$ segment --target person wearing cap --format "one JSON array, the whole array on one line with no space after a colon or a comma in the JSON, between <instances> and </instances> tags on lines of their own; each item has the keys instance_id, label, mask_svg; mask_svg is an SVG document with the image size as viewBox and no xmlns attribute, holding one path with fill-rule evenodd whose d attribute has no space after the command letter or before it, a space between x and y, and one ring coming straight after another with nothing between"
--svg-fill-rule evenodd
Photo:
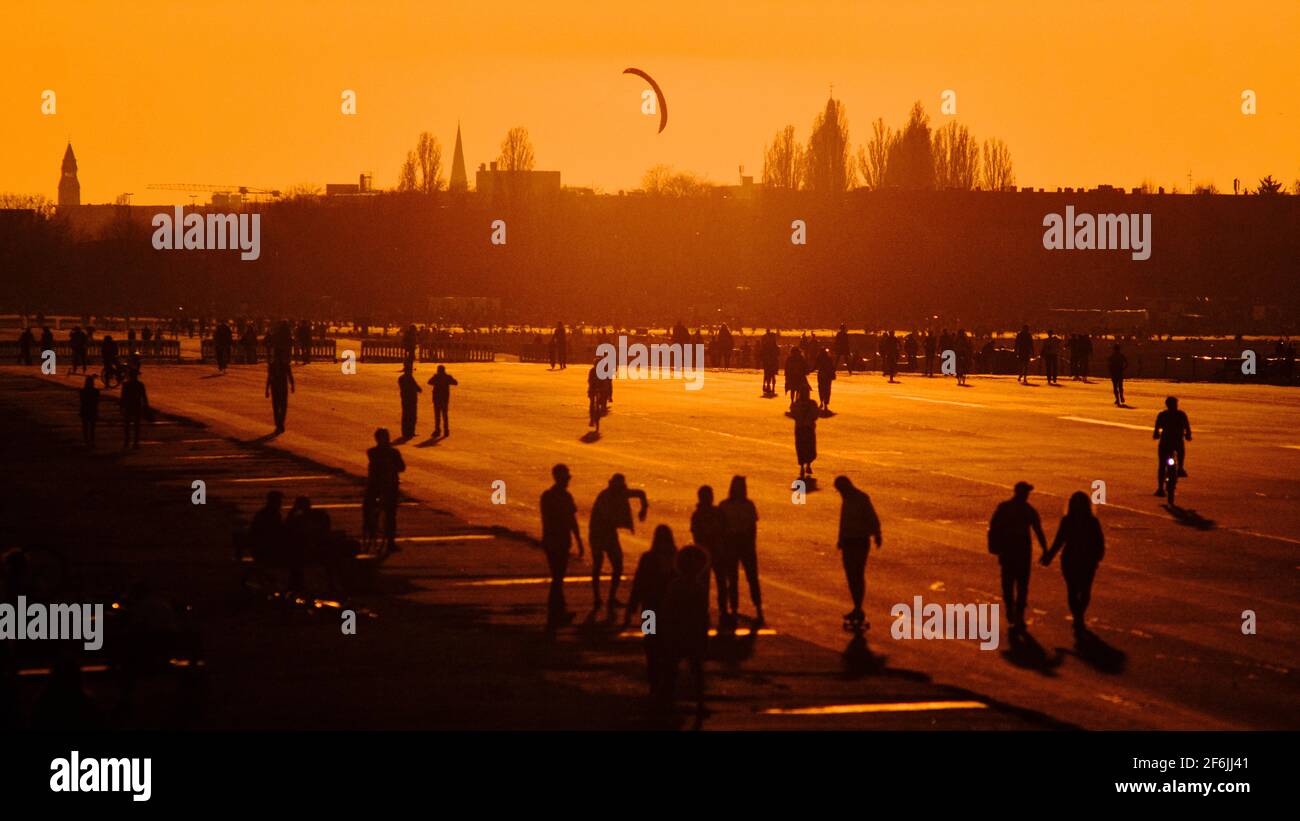
<instances>
[{"instance_id":1,"label":"person wearing cap","mask_svg":"<svg viewBox=\"0 0 1300 821\"><path fill-rule=\"evenodd\" d=\"M623 558L618 533L619 528L634 531L630 501L634 497L640 500L639 521L645 521L649 502L644 490L628 488L625 477L617 472L610 479L607 487L599 493L593 505L589 523L589 539L592 557L592 569L593 609L598 611L602 604L600 588L600 574L605 554L609 555L611 570L611 580L608 607L609 618L613 620L616 607L621 605L616 596L621 577Z\"/></svg>"},{"instance_id":2,"label":"person wearing cap","mask_svg":"<svg viewBox=\"0 0 1300 821\"><path fill-rule=\"evenodd\" d=\"M1008 622L1013 632L1023 632L1032 557L1031 531L1037 539L1044 555L1048 549L1038 512L1027 501L1033 485L1022 481L1015 484L1013 497L999 504L991 519L988 532L988 547L990 552L998 556L1001 570L1001 581Z\"/></svg>"}]
</instances>

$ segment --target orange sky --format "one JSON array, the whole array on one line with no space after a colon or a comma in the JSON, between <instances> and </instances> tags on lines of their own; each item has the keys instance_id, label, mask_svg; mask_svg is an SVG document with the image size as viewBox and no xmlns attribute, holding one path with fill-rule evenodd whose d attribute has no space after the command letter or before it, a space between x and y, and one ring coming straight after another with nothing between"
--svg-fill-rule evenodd
<instances>
[{"instance_id":1,"label":"orange sky","mask_svg":"<svg viewBox=\"0 0 1300 821\"><path fill-rule=\"evenodd\" d=\"M1289 184L1300 176L1300 2L859 2L816 0L652 3L295 1L4 2L4 25L0 27L0 110L5 111L0 191L55 195L64 142L70 138L79 159L83 202L105 202L128 190L136 203L189 202L186 194L145 190L148 183L189 182L275 187L355 181L358 171L372 171L379 187L393 186L401 160L421 129L439 137L449 167L457 120L462 121L468 170L494 157L505 130L523 124L533 135L538 169L560 169L565 185L594 185L609 192L636 186L646 168L662 162L732 183L740 165L761 176L763 143L788 122L803 140L831 85L847 107L855 150L878 115L896 127L914 99L922 99L938 126L941 91L957 91L958 117L979 138L998 135L1010 145L1019 185L1136 185L1144 178L1186 189L1188 174L1230 190L1234 175L1251 183L1268 172ZM669 100L670 122L663 135L639 110L642 82L620 72L634 64L657 78ZM1258 114L1242 116L1239 95L1248 87L1258 94ZM341 90L357 91L358 115L340 114ZM57 92L57 114L40 114L42 90Z\"/></svg>"}]
</instances>

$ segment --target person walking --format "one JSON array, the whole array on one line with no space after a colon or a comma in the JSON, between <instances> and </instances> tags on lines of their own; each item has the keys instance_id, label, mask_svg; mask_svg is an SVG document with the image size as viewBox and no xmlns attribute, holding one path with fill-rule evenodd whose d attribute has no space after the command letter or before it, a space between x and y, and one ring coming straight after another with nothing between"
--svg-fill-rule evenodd
<instances>
[{"instance_id":1,"label":"person walking","mask_svg":"<svg viewBox=\"0 0 1300 821\"><path fill-rule=\"evenodd\" d=\"M435 420L435 429L432 435L435 439L443 435L449 436L449 410L450 388L460 383L446 371L445 365L437 365L436 373L426 382L433 388L432 392Z\"/></svg>"},{"instance_id":2,"label":"person walking","mask_svg":"<svg viewBox=\"0 0 1300 821\"><path fill-rule=\"evenodd\" d=\"M617 599L617 590L620 583L623 566L623 555L618 533L619 529L634 530L630 501L637 498L640 502L639 521L645 521L648 508L648 499L644 490L628 488L624 474L618 473L612 475L606 488L598 494L593 505L589 522L589 542L591 550L593 603L593 610L598 611L602 605L600 585L600 575L605 555L609 556L611 572L610 591L607 610L609 620L613 620L616 608L622 604Z\"/></svg>"},{"instance_id":3,"label":"person walking","mask_svg":"<svg viewBox=\"0 0 1300 821\"><path fill-rule=\"evenodd\" d=\"M571 549L571 539L576 541L578 559L583 556L584 546L576 515L577 507L567 488L571 480L571 473L565 464L557 464L552 467L553 486L542 493L540 500L540 510L542 522L542 548L546 557L551 578L548 597L547 629L552 630L573 620L574 614L567 610L563 586Z\"/></svg>"},{"instance_id":4,"label":"person walking","mask_svg":"<svg viewBox=\"0 0 1300 821\"><path fill-rule=\"evenodd\" d=\"M837 546L840 552L854 609L844 615L845 626L855 630L869 626L862 607L865 594L865 570L872 539L878 551L882 546L881 524L868 494L857 488L847 476L837 476L834 485L842 499Z\"/></svg>"},{"instance_id":5,"label":"person walking","mask_svg":"<svg viewBox=\"0 0 1300 821\"><path fill-rule=\"evenodd\" d=\"M1034 353L1034 346L1033 337L1029 330L1029 326L1025 324L1015 337L1014 348L1018 363L1018 381L1027 384L1030 364Z\"/></svg>"},{"instance_id":6,"label":"person walking","mask_svg":"<svg viewBox=\"0 0 1300 821\"><path fill-rule=\"evenodd\" d=\"M1069 499L1067 514L1062 518L1050 548L1041 558L1042 565L1048 566L1057 554L1061 553L1061 566L1067 588L1067 598L1076 638L1086 634L1086 611L1090 602L1091 591L1097 568L1104 556L1104 538L1099 519L1094 515L1089 495L1077 490Z\"/></svg>"},{"instance_id":7,"label":"person walking","mask_svg":"<svg viewBox=\"0 0 1300 821\"><path fill-rule=\"evenodd\" d=\"M1026 608L1032 556L1031 531L1045 553L1047 547L1038 512L1027 501L1033 486L1023 480L1015 485L1013 497L999 504L995 510L988 529L988 547L990 552L998 556L1001 572L1001 583L1008 621L1012 633L1022 633L1025 629L1024 615Z\"/></svg>"},{"instance_id":8,"label":"person walking","mask_svg":"<svg viewBox=\"0 0 1300 821\"><path fill-rule=\"evenodd\" d=\"M640 556L633 579L628 603L624 615L623 626L627 627L634 617L642 620L642 625L653 624L654 628L647 631L643 626L643 646L646 658L648 682L652 699L659 699L664 684L666 663L663 634L658 630L658 622L667 588L673 576L677 550L671 528L661 524L655 528L650 549ZM646 612L653 621L644 621Z\"/></svg>"},{"instance_id":9,"label":"person walking","mask_svg":"<svg viewBox=\"0 0 1300 821\"><path fill-rule=\"evenodd\" d=\"M799 478L804 479L812 475L812 463L817 458L816 425L821 413L816 402L807 397L796 401L791 411L794 422L794 434L796 455L799 463Z\"/></svg>"},{"instance_id":10,"label":"person walking","mask_svg":"<svg viewBox=\"0 0 1300 821\"><path fill-rule=\"evenodd\" d=\"M151 415L145 386L139 379L138 370L132 368L127 371L127 381L121 386L120 405L124 431L124 448L139 448L139 437L141 420Z\"/></svg>"},{"instance_id":11,"label":"person walking","mask_svg":"<svg viewBox=\"0 0 1300 821\"><path fill-rule=\"evenodd\" d=\"M408 361L403 364L403 372L397 379L401 409L401 439L406 440L413 438L416 434L419 394L423 391L412 374L413 367L412 362Z\"/></svg>"},{"instance_id":12,"label":"person walking","mask_svg":"<svg viewBox=\"0 0 1300 821\"><path fill-rule=\"evenodd\" d=\"M287 352L284 356L273 353L268 363L267 378L263 395L271 398L276 433L285 433L289 393L297 392Z\"/></svg>"},{"instance_id":13,"label":"person walking","mask_svg":"<svg viewBox=\"0 0 1300 821\"><path fill-rule=\"evenodd\" d=\"M729 626L734 628L735 614L730 610L729 584L730 580L729 569L735 566L738 558L729 551L730 546L725 538L726 523L722 513L714 503L714 492L710 485L700 486L697 492L697 505L691 516L690 526L693 542L708 553L714 574L717 593L719 630L723 631Z\"/></svg>"},{"instance_id":14,"label":"person walking","mask_svg":"<svg viewBox=\"0 0 1300 821\"><path fill-rule=\"evenodd\" d=\"M396 521L400 495L399 491L400 475L406 468L403 457L399 451L391 445L389 431L385 428L378 428L374 434L376 445L367 450L368 466L365 504L375 513L383 516L385 535L385 549L391 553L401 550L396 543Z\"/></svg>"},{"instance_id":15,"label":"person walking","mask_svg":"<svg viewBox=\"0 0 1300 821\"><path fill-rule=\"evenodd\" d=\"M756 540L758 516L755 504L747 497L746 477L737 475L732 478L727 498L717 505L725 523L724 534L728 553L735 555L739 565L743 566L756 613L752 629L757 630L765 624L763 612L756 548ZM738 612L738 568L732 567L728 587L732 614Z\"/></svg>"},{"instance_id":16,"label":"person walking","mask_svg":"<svg viewBox=\"0 0 1300 821\"><path fill-rule=\"evenodd\" d=\"M1125 406L1124 385L1124 378L1128 363L1127 359L1122 352L1120 344L1114 344L1112 352L1108 358L1107 363L1108 370L1111 381L1116 406Z\"/></svg>"}]
</instances>

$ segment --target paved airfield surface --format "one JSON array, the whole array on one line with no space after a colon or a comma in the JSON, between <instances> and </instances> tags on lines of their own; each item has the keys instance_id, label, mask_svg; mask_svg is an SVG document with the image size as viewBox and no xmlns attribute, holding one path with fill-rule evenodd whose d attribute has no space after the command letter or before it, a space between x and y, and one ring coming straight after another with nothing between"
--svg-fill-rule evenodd
<instances>
[{"instance_id":1,"label":"paved airfield surface","mask_svg":"<svg viewBox=\"0 0 1300 821\"><path fill-rule=\"evenodd\" d=\"M790 486L798 473L785 398L762 399L755 371L707 372L702 390L685 391L683 381L619 381L598 440L587 428L584 365L551 372L543 365L500 363L453 365L452 436L432 444L429 387L421 397L419 437L402 446L408 468L403 480L407 493L480 523L538 534L537 500L556 461L570 465L583 529L594 497L615 471L650 494L650 515L624 543L629 574L656 524L670 524L683 545L697 486L708 483L723 497L732 474L744 474L759 511L759 556L767 621L779 631L837 651L846 643L840 616L851 607L835 543L840 498L830 483L842 472L870 494L884 523L884 548L869 558L867 607L872 647L895 665L1087 728L1300 728L1300 393L1274 387L1131 382L1127 409L1113 407L1108 383L1021 386L1012 378L975 378L967 389L948 379L905 376L892 386L876 373L836 380L831 415L818 424L817 488L795 505ZM1013 648L1004 634L997 650L981 650L977 641L892 640L889 609L920 594L928 604L1000 602L997 562L986 550L985 531L992 510L1022 478L1037 486L1032 497L1051 540L1069 494L1104 481L1107 505L1097 507L1108 542L1088 618L1102 645L1076 650L1059 566L1035 566L1030 588L1030 642ZM286 432L271 445L362 474L375 426L398 432L397 365L368 364L345 376L338 365L297 367ZM260 439L272 431L270 404L263 396L264 367L233 366L225 377L198 365L149 367L143 375L153 404L244 440ZM1170 392L1177 394L1194 427L1176 512L1154 497L1152 421ZM570 585L570 607L586 609L586 587ZM1257 634L1242 634L1243 610L1256 613ZM507 504L492 504L494 481L505 481ZM423 384L435 367L421 364L416 375ZM741 580L741 613L753 612Z\"/></svg>"}]
</instances>

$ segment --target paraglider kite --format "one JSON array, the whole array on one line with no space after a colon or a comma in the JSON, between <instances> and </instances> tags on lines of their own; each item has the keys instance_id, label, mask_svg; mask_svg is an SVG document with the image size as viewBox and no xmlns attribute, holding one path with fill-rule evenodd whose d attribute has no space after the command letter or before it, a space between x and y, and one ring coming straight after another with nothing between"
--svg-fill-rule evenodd
<instances>
[{"instance_id":1,"label":"paraglider kite","mask_svg":"<svg viewBox=\"0 0 1300 821\"><path fill-rule=\"evenodd\" d=\"M631 74L639 76L648 82L656 94L660 117L660 124L657 133L661 133L666 126L668 117L667 105L663 94L659 86L654 79L641 69L635 68L628 68L623 71L624 74Z\"/></svg>"}]
</instances>

